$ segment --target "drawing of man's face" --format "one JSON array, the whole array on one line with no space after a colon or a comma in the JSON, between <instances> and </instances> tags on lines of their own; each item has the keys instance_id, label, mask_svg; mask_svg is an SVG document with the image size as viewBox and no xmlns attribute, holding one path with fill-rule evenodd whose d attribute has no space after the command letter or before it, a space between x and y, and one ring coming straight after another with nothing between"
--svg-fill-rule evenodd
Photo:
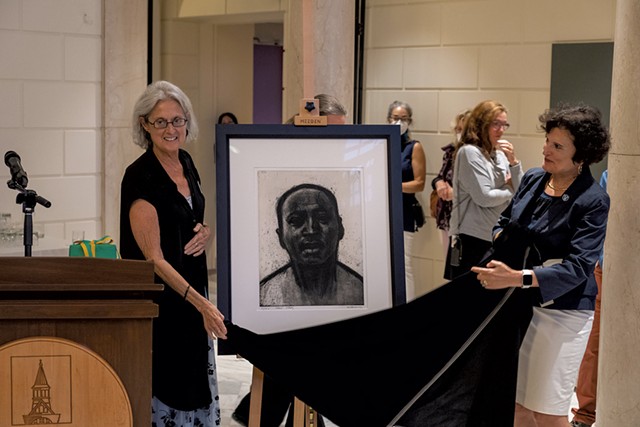
<instances>
[{"instance_id":1,"label":"drawing of man's face","mask_svg":"<svg viewBox=\"0 0 640 427\"><path fill-rule=\"evenodd\" d=\"M318 265L337 257L338 244L344 235L344 230L335 200L331 198L323 191L315 188L301 188L289 194L282 204L281 217L279 221L280 227L277 231L281 245L288 253L292 261L305 265Z\"/></svg>"}]
</instances>

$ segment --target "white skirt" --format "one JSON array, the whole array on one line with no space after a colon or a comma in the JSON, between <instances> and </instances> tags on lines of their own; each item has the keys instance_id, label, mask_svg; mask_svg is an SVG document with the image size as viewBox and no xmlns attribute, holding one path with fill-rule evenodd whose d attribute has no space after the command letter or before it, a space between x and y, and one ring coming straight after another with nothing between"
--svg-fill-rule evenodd
<instances>
[{"instance_id":1,"label":"white skirt","mask_svg":"<svg viewBox=\"0 0 640 427\"><path fill-rule=\"evenodd\" d=\"M566 416L569 412L571 400L579 369L587 344L592 325L594 312L590 310L557 310L534 307L533 316L520 350L518 372L516 401L527 409L544 414Z\"/></svg>"}]
</instances>

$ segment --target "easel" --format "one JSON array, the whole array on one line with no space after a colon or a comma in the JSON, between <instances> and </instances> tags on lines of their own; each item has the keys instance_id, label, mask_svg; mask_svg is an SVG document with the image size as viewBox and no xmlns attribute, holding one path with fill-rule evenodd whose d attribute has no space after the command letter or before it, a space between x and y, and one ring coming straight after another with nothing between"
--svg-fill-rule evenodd
<instances>
[{"instance_id":1,"label":"easel","mask_svg":"<svg viewBox=\"0 0 640 427\"><path fill-rule=\"evenodd\" d=\"M249 416L249 420L248 427L260 427L260 423L262 403L262 395L264 379L264 373L256 367L253 367ZM317 420L318 416L317 412L296 397L294 397L294 401L293 408L289 408L293 411L293 427L317 427Z\"/></svg>"}]
</instances>

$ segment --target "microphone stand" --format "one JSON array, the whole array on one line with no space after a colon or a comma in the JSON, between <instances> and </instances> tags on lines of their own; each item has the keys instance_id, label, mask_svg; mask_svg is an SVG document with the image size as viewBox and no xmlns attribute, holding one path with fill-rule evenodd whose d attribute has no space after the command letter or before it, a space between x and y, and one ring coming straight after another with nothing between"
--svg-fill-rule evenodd
<instances>
[{"instance_id":1,"label":"microphone stand","mask_svg":"<svg viewBox=\"0 0 640 427\"><path fill-rule=\"evenodd\" d=\"M16 198L16 204L22 204L22 210L25 215L24 220L23 240L25 257L32 257L33 227L32 217L37 202L46 208L51 207L51 202L37 194L34 190L26 189L14 180L9 180L7 184L9 188L19 191L19 193Z\"/></svg>"}]
</instances>

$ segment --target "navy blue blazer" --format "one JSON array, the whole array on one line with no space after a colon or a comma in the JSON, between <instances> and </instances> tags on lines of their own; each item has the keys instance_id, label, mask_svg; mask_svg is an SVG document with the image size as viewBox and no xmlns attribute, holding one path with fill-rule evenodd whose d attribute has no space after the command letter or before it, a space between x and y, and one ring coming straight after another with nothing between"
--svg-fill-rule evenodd
<instances>
[{"instance_id":1,"label":"navy blue blazer","mask_svg":"<svg viewBox=\"0 0 640 427\"><path fill-rule=\"evenodd\" d=\"M609 196L593 178L588 167L584 167L582 172L560 198L555 196L549 207L535 223L535 226L531 226L531 212L544 189L550 175L540 168L529 169L524 176L519 187L510 204L502 214L493 230L494 237L509 224L515 222L517 226L528 229L531 248L539 258L539 265L533 266L540 288L530 288L536 293L537 303L549 309L582 309L593 310L595 306L595 297L598 291L593 272L604 242L609 208ZM552 265L542 266L545 262L552 264L549 260L561 261Z\"/></svg>"}]
</instances>

